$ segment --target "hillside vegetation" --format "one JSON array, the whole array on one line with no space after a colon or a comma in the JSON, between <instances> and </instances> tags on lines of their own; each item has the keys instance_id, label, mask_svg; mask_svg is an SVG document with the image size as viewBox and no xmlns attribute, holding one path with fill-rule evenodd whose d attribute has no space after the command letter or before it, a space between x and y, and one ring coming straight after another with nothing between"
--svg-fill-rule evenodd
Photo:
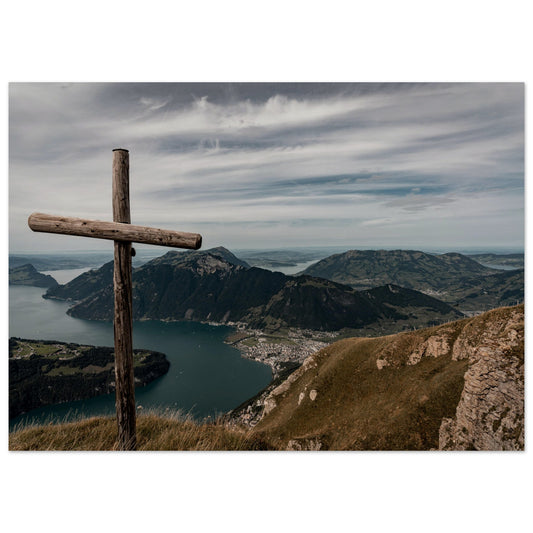
<instances>
[{"instance_id":1,"label":"hillside vegetation","mask_svg":"<svg viewBox=\"0 0 533 533\"><path fill-rule=\"evenodd\" d=\"M115 392L115 368L114 349L110 347L102 347L45 340L22 339L13 337L9 339L9 414L10 418L40 406L88 398L102 394ZM144 386L167 372L170 364L163 353L150 350L134 349L133 355L135 386Z\"/></svg>"},{"instance_id":2,"label":"hillside vegetation","mask_svg":"<svg viewBox=\"0 0 533 533\"><path fill-rule=\"evenodd\" d=\"M410 250L351 250L346 252L330 256L308 267L301 273L343 283L360 290L387 284L394 284L426 293L455 306L462 311L477 311L520 303L524 297L524 270L504 272L484 266L470 257L456 253L436 255Z\"/></svg>"},{"instance_id":3,"label":"hillside vegetation","mask_svg":"<svg viewBox=\"0 0 533 533\"><path fill-rule=\"evenodd\" d=\"M497 309L476 317L433 328L372 339L356 338L339 341L310 356L289 378L270 393L265 402L264 416L254 430L277 447L293 447L297 449L400 449L404 450L443 449L524 449L524 317L523 306Z\"/></svg>"},{"instance_id":4,"label":"hillside vegetation","mask_svg":"<svg viewBox=\"0 0 533 533\"><path fill-rule=\"evenodd\" d=\"M204 252L177 253L172 252L151 261L133 271L133 315L135 319L208 321L219 323L244 323L253 328L276 330L285 327L330 331L346 328L358 329L377 326L390 330L391 325L402 323L396 331L407 325L420 327L458 318L463 315L447 304L419 292L391 285L367 291L357 291L350 287L327 280L305 276L294 277L258 268L247 268L226 249L215 249ZM44 297L71 300L77 302L67 313L77 318L111 321L113 313L112 264L106 264L100 269L83 274L65 285L49 290Z\"/></svg>"},{"instance_id":5,"label":"hillside vegetation","mask_svg":"<svg viewBox=\"0 0 533 533\"><path fill-rule=\"evenodd\" d=\"M202 424L154 415L139 417L139 449L192 449L365 450L524 450L524 306L520 306L497 309L476 317L422 330L375 338L354 338L341 340L308 357L303 364L269 393L265 400L263 417L255 427L246 430L229 417L214 424ZM35 427L10 434L10 449L113 449L116 436L114 419L100 418L57 426Z\"/></svg>"},{"instance_id":6,"label":"hillside vegetation","mask_svg":"<svg viewBox=\"0 0 533 533\"><path fill-rule=\"evenodd\" d=\"M205 424L198 424L191 420L177 415L171 416L152 413L137 416L137 450L143 451L186 450L208 451L227 450L253 450L272 449L269 445L249 432L235 428L230 428L220 422ZM9 434L9 449L14 451L21 450L60 450L64 451L79 450L106 451L116 450L117 426L115 417L95 417L79 421L62 424L30 427Z\"/></svg>"},{"instance_id":7,"label":"hillside vegetation","mask_svg":"<svg viewBox=\"0 0 533 533\"><path fill-rule=\"evenodd\" d=\"M518 269L516 270L504 271L500 273L480 278L474 278L465 282L461 290L456 290L452 292L456 299L455 304L459 308L463 310L472 310L485 309L494 307L495 301L499 306L508 305L513 305L524 300L524 269Z\"/></svg>"},{"instance_id":8,"label":"hillside vegetation","mask_svg":"<svg viewBox=\"0 0 533 533\"><path fill-rule=\"evenodd\" d=\"M359 289L364 289L391 283L418 290L431 290L437 292L462 280L479 275L489 275L498 272L493 269L488 268L469 258L457 253L435 255L413 250L350 250L343 253L332 255L310 266L301 273L305 274L330 279L340 283L344 283Z\"/></svg>"},{"instance_id":9,"label":"hillside vegetation","mask_svg":"<svg viewBox=\"0 0 533 533\"><path fill-rule=\"evenodd\" d=\"M52 276L43 274L37 271L32 264L24 264L24 265L9 269L9 285L22 285L49 288L54 288L58 286L57 281Z\"/></svg>"}]
</instances>

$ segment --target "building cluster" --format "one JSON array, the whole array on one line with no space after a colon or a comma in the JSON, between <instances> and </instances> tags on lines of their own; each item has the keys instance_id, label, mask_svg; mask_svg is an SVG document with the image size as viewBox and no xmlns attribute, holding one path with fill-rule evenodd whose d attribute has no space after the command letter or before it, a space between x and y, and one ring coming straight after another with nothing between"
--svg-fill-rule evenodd
<instances>
[{"instance_id":1,"label":"building cluster","mask_svg":"<svg viewBox=\"0 0 533 533\"><path fill-rule=\"evenodd\" d=\"M292 364L300 365L307 357L326 346L337 337L338 332L327 332L297 329L289 329L286 336L271 335L261 330L254 330L243 327L238 327L239 331L246 335L231 343L240 350L243 357L269 365L272 369L273 381L279 377L280 373ZM275 384L271 383L271 385L261 392L246 408L232 412L229 423L254 427L262 417L264 402Z\"/></svg>"},{"instance_id":2,"label":"building cluster","mask_svg":"<svg viewBox=\"0 0 533 533\"><path fill-rule=\"evenodd\" d=\"M244 357L269 365L272 369L274 378L276 378L279 372L285 368L287 363L296 363L300 364L310 355L328 345L328 342L323 342L325 337L334 337L338 334L334 333L316 332L309 330L290 329L286 338L275 337L275 341L261 330L247 330L248 336L235 344L238 347Z\"/></svg>"}]
</instances>

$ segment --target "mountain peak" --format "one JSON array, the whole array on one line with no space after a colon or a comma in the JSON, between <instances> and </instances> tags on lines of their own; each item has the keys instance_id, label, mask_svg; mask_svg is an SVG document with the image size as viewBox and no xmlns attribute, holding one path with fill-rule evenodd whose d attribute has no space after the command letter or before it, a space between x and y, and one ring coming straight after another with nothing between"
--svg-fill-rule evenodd
<instances>
[{"instance_id":1,"label":"mountain peak","mask_svg":"<svg viewBox=\"0 0 533 533\"><path fill-rule=\"evenodd\" d=\"M222 246L217 246L219 247L212 248L205 251L205 252L222 258L229 263L237 266L241 266L247 269L251 267L246 261L242 260L237 257L230 251L226 248Z\"/></svg>"},{"instance_id":2,"label":"mountain peak","mask_svg":"<svg viewBox=\"0 0 533 533\"><path fill-rule=\"evenodd\" d=\"M184 252L180 251L170 251L160 257L154 259L145 264L144 266L166 263L179 263L197 261L206 256L212 256L220 258L230 264L243 267L247 269L250 268L250 265L237 257L231 252L223 246L219 246L205 250L191 251Z\"/></svg>"}]
</instances>

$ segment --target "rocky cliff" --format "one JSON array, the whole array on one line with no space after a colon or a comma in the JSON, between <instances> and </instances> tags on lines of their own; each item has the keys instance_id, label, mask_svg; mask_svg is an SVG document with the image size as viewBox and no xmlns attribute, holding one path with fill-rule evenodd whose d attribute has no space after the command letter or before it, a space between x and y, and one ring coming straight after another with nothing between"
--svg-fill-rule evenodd
<instances>
[{"instance_id":1,"label":"rocky cliff","mask_svg":"<svg viewBox=\"0 0 533 533\"><path fill-rule=\"evenodd\" d=\"M256 432L279 447L291 449L361 449L524 450L524 306L497 309L476 317L433 328L372 339L360 338L339 341L310 356L301 367L275 388L264 400L263 418L256 427Z\"/></svg>"},{"instance_id":2,"label":"rocky cliff","mask_svg":"<svg viewBox=\"0 0 533 533\"><path fill-rule=\"evenodd\" d=\"M498 310L466 324L453 345L452 358L455 360L468 359L468 369L464 375L465 384L454 417L442 419L439 434L439 448L445 450L524 450L524 318L523 305L505 312Z\"/></svg>"}]
</instances>

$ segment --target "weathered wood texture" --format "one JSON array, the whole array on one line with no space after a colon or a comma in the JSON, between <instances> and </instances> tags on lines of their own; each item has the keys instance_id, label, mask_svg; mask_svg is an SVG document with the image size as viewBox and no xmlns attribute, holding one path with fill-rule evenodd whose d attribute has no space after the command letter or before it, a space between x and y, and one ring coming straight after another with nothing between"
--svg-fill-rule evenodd
<instances>
[{"instance_id":1,"label":"weathered wood texture","mask_svg":"<svg viewBox=\"0 0 533 533\"><path fill-rule=\"evenodd\" d=\"M114 331L115 353L116 407L118 430L118 447L122 450L134 450L136 446L136 418L133 361L132 326L132 275L131 242L123 242L115 241L114 246ZM130 222L129 191L129 153L125 150L113 150L112 178L113 186L113 218L115 222L127 224Z\"/></svg>"},{"instance_id":2,"label":"weathered wood texture","mask_svg":"<svg viewBox=\"0 0 533 533\"><path fill-rule=\"evenodd\" d=\"M114 249L114 335L115 357L116 405L116 410L118 429L118 445L120 450L133 450L136 446L136 418L133 361L132 326L132 294L131 287L132 283L131 266L131 243L115 242Z\"/></svg>"},{"instance_id":3,"label":"weathered wood texture","mask_svg":"<svg viewBox=\"0 0 533 533\"><path fill-rule=\"evenodd\" d=\"M129 154L127 150L117 149L113 151L112 177L113 181L113 222L96 221L71 217L56 216L39 213L33 213L28 220L29 227L34 231L114 240L114 294L115 298L114 317L115 349L116 404L118 428L118 447L122 450L134 450L136 446L136 420L133 363L132 330L132 270L131 259L133 250L130 243L134 242L190 249L200 249L202 242L202 235L131 225L129 195Z\"/></svg>"},{"instance_id":4,"label":"weathered wood texture","mask_svg":"<svg viewBox=\"0 0 533 533\"><path fill-rule=\"evenodd\" d=\"M32 213L28 219L29 226L33 231L80 236L127 242L132 242L198 250L202 243L202 238L199 234L160 229L117 222L100 221L61 216L51 215L40 213Z\"/></svg>"},{"instance_id":5,"label":"weathered wood texture","mask_svg":"<svg viewBox=\"0 0 533 533\"><path fill-rule=\"evenodd\" d=\"M113 221L127 224L131 224L129 193L129 154L128 150L120 149L113 150L112 175L112 193Z\"/></svg>"}]
</instances>

